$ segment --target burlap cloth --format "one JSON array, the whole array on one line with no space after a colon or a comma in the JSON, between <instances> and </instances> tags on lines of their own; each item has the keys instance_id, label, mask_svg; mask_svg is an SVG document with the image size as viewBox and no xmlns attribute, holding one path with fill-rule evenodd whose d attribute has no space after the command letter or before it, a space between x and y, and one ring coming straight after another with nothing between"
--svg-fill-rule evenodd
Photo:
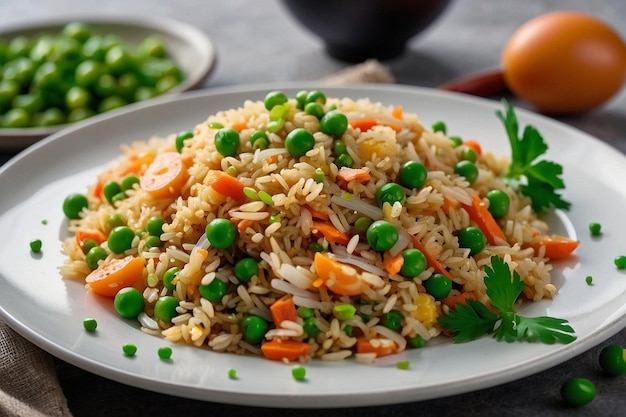
<instances>
[{"instance_id":1,"label":"burlap cloth","mask_svg":"<svg viewBox=\"0 0 626 417\"><path fill-rule=\"evenodd\" d=\"M57 376L53 359L49 354L29 342L14 331L5 323L0 320L0 417L72 417ZM367 61L361 64L347 68L323 78L323 82L329 84L374 83L393 83L394 78L388 68L376 61Z\"/></svg>"}]
</instances>

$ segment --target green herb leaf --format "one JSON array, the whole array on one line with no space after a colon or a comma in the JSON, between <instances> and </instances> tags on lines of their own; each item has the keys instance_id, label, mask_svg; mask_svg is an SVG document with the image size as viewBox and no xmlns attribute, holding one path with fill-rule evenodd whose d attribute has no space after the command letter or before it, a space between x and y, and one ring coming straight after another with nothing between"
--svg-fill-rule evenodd
<instances>
[{"instance_id":1,"label":"green herb leaf","mask_svg":"<svg viewBox=\"0 0 626 417\"><path fill-rule=\"evenodd\" d=\"M531 125L525 126L521 139L519 135L519 124L513 108L505 99L503 104L505 108L505 114L498 110L496 113L503 123L511 146L511 161L508 169L503 177L513 187L518 187L521 192L532 200L533 211L540 212L548 209L552 206L568 210L571 204L563 199L555 190L564 189L565 185L561 177L562 173L562 166L552 161L535 160L548 151L548 147L539 131Z\"/></svg>"},{"instance_id":2,"label":"green herb leaf","mask_svg":"<svg viewBox=\"0 0 626 417\"><path fill-rule=\"evenodd\" d=\"M465 304L459 303L446 315L440 317L439 324L445 329L454 333L454 341L458 343L475 339L483 335L492 334L499 341L513 342L517 341L540 342L551 344L558 342L567 344L576 340L573 328L563 319L544 316L533 318L521 316L514 309L514 305L525 285L516 271L511 272L509 265L498 256L491 256L491 266L485 266L486 277L484 279L487 294L491 301L491 305L501 312L497 315L484 304L476 300L470 299L466 300Z\"/></svg>"}]
</instances>

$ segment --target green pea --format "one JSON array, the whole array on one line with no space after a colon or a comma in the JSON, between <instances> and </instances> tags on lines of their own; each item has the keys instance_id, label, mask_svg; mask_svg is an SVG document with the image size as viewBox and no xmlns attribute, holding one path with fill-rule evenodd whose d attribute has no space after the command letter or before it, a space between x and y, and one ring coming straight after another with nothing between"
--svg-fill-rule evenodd
<instances>
[{"instance_id":1,"label":"green pea","mask_svg":"<svg viewBox=\"0 0 626 417\"><path fill-rule=\"evenodd\" d=\"M348 119L346 115L340 112L336 111L329 111L321 118L320 123L320 129L323 133L334 136L341 136L347 130L348 124Z\"/></svg>"},{"instance_id":2,"label":"green pea","mask_svg":"<svg viewBox=\"0 0 626 417\"><path fill-rule=\"evenodd\" d=\"M62 74L60 69L56 63L47 61L42 63L37 69L34 74L33 79L33 83L37 88L46 89L51 89L55 88L61 84L62 80Z\"/></svg>"},{"instance_id":3,"label":"green pea","mask_svg":"<svg viewBox=\"0 0 626 417\"><path fill-rule=\"evenodd\" d=\"M127 343L122 346L122 351L125 356L131 357L135 355L138 349L137 346L131 343Z\"/></svg>"},{"instance_id":4,"label":"green pea","mask_svg":"<svg viewBox=\"0 0 626 417\"><path fill-rule=\"evenodd\" d=\"M618 255L620 256L615 257L614 262L615 265L618 269L623 270L621 269L626 269L626 256L622 255Z\"/></svg>"},{"instance_id":5,"label":"green pea","mask_svg":"<svg viewBox=\"0 0 626 417\"><path fill-rule=\"evenodd\" d=\"M173 352L171 347L165 346L164 347L160 347L157 352L159 358L163 360L170 360Z\"/></svg>"},{"instance_id":6,"label":"green pea","mask_svg":"<svg viewBox=\"0 0 626 417\"><path fill-rule=\"evenodd\" d=\"M269 140L267 135L265 131L261 130L256 130L250 137L250 142L253 148L256 149L266 149L269 145Z\"/></svg>"},{"instance_id":7,"label":"green pea","mask_svg":"<svg viewBox=\"0 0 626 417\"><path fill-rule=\"evenodd\" d=\"M285 103L288 101L288 97L284 93L280 91L272 91L267 94L264 100L264 105L267 110L272 110L276 105L280 105Z\"/></svg>"},{"instance_id":8,"label":"green pea","mask_svg":"<svg viewBox=\"0 0 626 417\"><path fill-rule=\"evenodd\" d=\"M32 43L28 37L20 35L13 38L9 43L8 50L8 54L9 58L13 59L19 57L23 57L28 56L32 47Z\"/></svg>"},{"instance_id":9,"label":"green pea","mask_svg":"<svg viewBox=\"0 0 626 417\"><path fill-rule=\"evenodd\" d=\"M303 366L299 365L293 367L291 371L292 373L292 377L297 381L304 381L306 378L306 370Z\"/></svg>"},{"instance_id":10,"label":"green pea","mask_svg":"<svg viewBox=\"0 0 626 417\"><path fill-rule=\"evenodd\" d=\"M141 86L140 84L135 91L133 96L133 100L137 102L144 101L152 98L158 95L155 89L151 87L145 86Z\"/></svg>"},{"instance_id":11,"label":"green pea","mask_svg":"<svg viewBox=\"0 0 626 417\"><path fill-rule=\"evenodd\" d=\"M227 284L223 281L216 278L207 285L200 285L199 290L200 294L206 299L212 302L216 302L222 299L227 292Z\"/></svg>"},{"instance_id":12,"label":"green pea","mask_svg":"<svg viewBox=\"0 0 626 417\"><path fill-rule=\"evenodd\" d=\"M392 205L392 207L395 202L399 202L403 205L406 200L406 196L404 191L400 185L395 183L388 183L378 188L375 195L377 203L381 207L386 203Z\"/></svg>"},{"instance_id":13,"label":"green pea","mask_svg":"<svg viewBox=\"0 0 626 417\"><path fill-rule=\"evenodd\" d=\"M324 93L320 91L314 90L308 93L306 98L304 102L309 103L315 102L320 104L323 105L326 103L326 97Z\"/></svg>"},{"instance_id":14,"label":"green pea","mask_svg":"<svg viewBox=\"0 0 626 417\"><path fill-rule=\"evenodd\" d=\"M335 163L338 167L346 167L350 168L354 166L354 161L352 157L349 154L345 153L340 155L336 158Z\"/></svg>"},{"instance_id":15,"label":"green pea","mask_svg":"<svg viewBox=\"0 0 626 417\"><path fill-rule=\"evenodd\" d=\"M259 273L259 269L257 261L252 257L242 259L235 264L234 268L234 272L235 276L238 280L246 282L251 280L251 278Z\"/></svg>"},{"instance_id":16,"label":"green pea","mask_svg":"<svg viewBox=\"0 0 626 417\"><path fill-rule=\"evenodd\" d=\"M79 219L81 213L83 209L88 208L88 198L83 194L76 193L68 195L64 200L63 205L63 211L66 217L70 219Z\"/></svg>"},{"instance_id":17,"label":"green pea","mask_svg":"<svg viewBox=\"0 0 626 417\"><path fill-rule=\"evenodd\" d=\"M95 246L88 251L86 255L86 262L88 266L92 271L98 268L98 262L106 258L107 254L106 250L100 246Z\"/></svg>"},{"instance_id":18,"label":"green pea","mask_svg":"<svg viewBox=\"0 0 626 417\"><path fill-rule=\"evenodd\" d=\"M128 319L135 319L144 310L145 304L142 292L133 287L124 287L114 296L114 308L121 317Z\"/></svg>"},{"instance_id":19,"label":"green pea","mask_svg":"<svg viewBox=\"0 0 626 417\"><path fill-rule=\"evenodd\" d=\"M358 233L363 233L367 231L372 222L370 218L366 217L360 217L355 221L354 226L355 228Z\"/></svg>"},{"instance_id":20,"label":"green pea","mask_svg":"<svg viewBox=\"0 0 626 417\"><path fill-rule=\"evenodd\" d=\"M432 127L433 132L440 132L444 134L448 133L447 132L447 127L444 121L437 121L433 123L431 127Z\"/></svg>"},{"instance_id":21,"label":"green pea","mask_svg":"<svg viewBox=\"0 0 626 417\"><path fill-rule=\"evenodd\" d=\"M227 157L230 156L235 156L240 145L240 137L238 132L231 128L223 128L218 130L215 134L215 146L218 152L222 155Z\"/></svg>"},{"instance_id":22,"label":"green pea","mask_svg":"<svg viewBox=\"0 0 626 417\"><path fill-rule=\"evenodd\" d=\"M470 249L470 255L474 255L478 253L483 250L486 245L487 241L485 236L483 232L478 228L473 226L469 226L459 230L458 235L459 247L464 248Z\"/></svg>"},{"instance_id":23,"label":"green pea","mask_svg":"<svg viewBox=\"0 0 626 417\"><path fill-rule=\"evenodd\" d=\"M105 63L112 74L117 75L124 73L133 69L133 60L131 55L129 51L125 46L121 45L117 45L110 48L107 52L105 56Z\"/></svg>"},{"instance_id":24,"label":"green pea","mask_svg":"<svg viewBox=\"0 0 626 417\"><path fill-rule=\"evenodd\" d=\"M103 74L105 69L101 63L97 61L91 60L85 60L79 64L76 68L74 72L74 78L77 85L81 87L90 87L94 85L97 81L99 77Z\"/></svg>"},{"instance_id":25,"label":"green pea","mask_svg":"<svg viewBox=\"0 0 626 417\"><path fill-rule=\"evenodd\" d=\"M141 54L151 57L162 58L166 57L167 53L165 44L162 38L156 35L152 35L147 37L139 44L138 49Z\"/></svg>"},{"instance_id":26,"label":"green pea","mask_svg":"<svg viewBox=\"0 0 626 417\"><path fill-rule=\"evenodd\" d=\"M12 101L12 108L20 108L25 110L31 114L38 112L44 107L44 102L41 93L37 92L32 92L25 94L20 94L14 97Z\"/></svg>"},{"instance_id":27,"label":"green pea","mask_svg":"<svg viewBox=\"0 0 626 417\"><path fill-rule=\"evenodd\" d=\"M121 186L118 182L113 180L108 180L103 186L102 192L108 202L112 204L113 200L113 197L122 191Z\"/></svg>"},{"instance_id":28,"label":"green pea","mask_svg":"<svg viewBox=\"0 0 626 417\"><path fill-rule=\"evenodd\" d=\"M170 290L175 290L176 286L173 282L174 279L180 270L178 267L171 267L164 273L163 278L163 283L164 287Z\"/></svg>"},{"instance_id":29,"label":"green pea","mask_svg":"<svg viewBox=\"0 0 626 417\"><path fill-rule=\"evenodd\" d=\"M83 326L86 331L90 332L94 332L97 328L97 323L96 319L92 318L85 318L83 321Z\"/></svg>"},{"instance_id":30,"label":"green pea","mask_svg":"<svg viewBox=\"0 0 626 417\"><path fill-rule=\"evenodd\" d=\"M366 232L366 238L369 244L374 250L382 252L389 250L396 244L399 238L399 234L396 226L389 222L384 220L377 220L369 226Z\"/></svg>"},{"instance_id":31,"label":"green pea","mask_svg":"<svg viewBox=\"0 0 626 417\"><path fill-rule=\"evenodd\" d=\"M348 154L347 148L345 144L346 143L341 140L335 140L333 144L333 149L334 153L338 156L344 154Z\"/></svg>"},{"instance_id":32,"label":"green pea","mask_svg":"<svg viewBox=\"0 0 626 417\"><path fill-rule=\"evenodd\" d=\"M459 146L463 143L463 139L461 137L457 136L450 136L449 138L452 143L452 147L455 148Z\"/></svg>"},{"instance_id":33,"label":"green pea","mask_svg":"<svg viewBox=\"0 0 626 417\"><path fill-rule=\"evenodd\" d=\"M389 312L383 315L382 321L382 325L394 331L399 331L402 326L402 321L404 318L403 314L397 310L390 310Z\"/></svg>"},{"instance_id":34,"label":"green pea","mask_svg":"<svg viewBox=\"0 0 626 417\"><path fill-rule=\"evenodd\" d=\"M34 253L40 253L42 248L42 243L41 239L32 239L29 244L30 250Z\"/></svg>"},{"instance_id":35,"label":"green pea","mask_svg":"<svg viewBox=\"0 0 626 417\"><path fill-rule=\"evenodd\" d=\"M621 346L616 344L612 344L604 347L601 351L599 357L599 363L604 372L610 375L615 376L626 374L626 350Z\"/></svg>"},{"instance_id":36,"label":"green pea","mask_svg":"<svg viewBox=\"0 0 626 417\"><path fill-rule=\"evenodd\" d=\"M302 90L297 93L295 97L297 104L297 108L303 110L306 103L306 99L308 94L308 91L304 90Z\"/></svg>"},{"instance_id":37,"label":"green pea","mask_svg":"<svg viewBox=\"0 0 626 417\"><path fill-rule=\"evenodd\" d=\"M237 379L237 373L236 369L232 368L229 368L227 372L227 374L228 378L233 380Z\"/></svg>"},{"instance_id":38,"label":"green pea","mask_svg":"<svg viewBox=\"0 0 626 417\"><path fill-rule=\"evenodd\" d=\"M155 318L164 322L169 323L177 314L176 308L178 307L179 303L175 297L165 295L167 296L161 296L156 302L154 306L154 314Z\"/></svg>"},{"instance_id":39,"label":"green pea","mask_svg":"<svg viewBox=\"0 0 626 417\"><path fill-rule=\"evenodd\" d=\"M95 93L102 98L111 96L116 93L118 87L117 84L117 80L110 74L103 74L97 79L93 87Z\"/></svg>"},{"instance_id":40,"label":"green pea","mask_svg":"<svg viewBox=\"0 0 626 417\"><path fill-rule=\"evenodd\" d=\"M424 164L418 161L408 161L402 165L399 172L399 180L400 184L408 188L421 188L426 182L428 174L428 171L424 165Z\"/></svg>"},{"instance_id":41,"label":"green pea","mask_svg":"<svg viewBox=\"0 0 626 417\"><path fill-rule=\"evenodd\" d=\"M326 249L324 246L316 242L314 242L310 244L308 248L313 252L324 252Z\"/></svg>"},{"instance_id":42,"label":"green pea","mask_svg":"<svg viewBox=\"0 0 626 417\"><path fill-rule=\"evenodd\" d=\"M602 231L602 227L600 223L594 222L593 222L589 224L589 230L592 236L597 236L601 235Z\"/></svg>"},{"instance_id":43,"label":"green pea","mask_svg":"<svg viewBox=\"0 0 626 417\"><path fill-rule=\"evenodd\" d=\"M479 173L478 169L475 164L467 160L463 160L455 164L454 172L461 176L463 176L471 185L477 180Z\"/></svg>"},{"instance_id":44,"label":"green pea","mask_svg":"<svg viewBox=\"0 0 626 417\"><path fill-rule=\"evenodd\" d=\"M473 148L467 146L462 146L461 149L460 159L463 160L467 160L473 163L477 162L478 156L476 152Z\"/></svg>"},{"instance_id":45,"label":"green pea","mask_svg":"<svg viewBox=\"0 0 626 417\"><path fill-rule=\"evenodd\" d=\"M403 251L402 256L404 261L401 269L400 274L406 277L412 278L417 276L423 272L426 269L427 263L425 255L419 250L414 248L410 248Z\"/></svg>"},{"instance_id":46,"label":"green pea","mask_svg":"<svg viewBox=\"0 0 626 417\"><path fill-rule=\"evenodd\" d=\"M140 180L137 176L133 174L129 174L122 179L120 183L121 189L121 191L125 191L133 189L135 184L139 184Z\"/></svg>"},{"instance_id":47,"label":"green pea","mask_svg":"<svg viewBox=\"0 0 626 417\"><path fill-rule=\"evenodd\" d=\"M594 384L589 380L585 378L570 378L563 383L560 392L563 399L569 404L575 406L580 406L588 404L595 398L596 390Z\"/></svg>"},{"instance_id":48,"label":"green pea","mask_svg":"<svg viewBox=\"0 0 626 417\"><path fill-rule=\"evenodd\" d=\"M151 235L146 238L145 243L147 248L159 247L163 242L161 241L159 237L152 235Z\"/></svg>"},{"instance_id":49,"label":"green pea","mask_svg":"<svg viewBox=\"0 0 626 417\"><path fill-rule=\"evenodd\" d=\"M102 113L116 109L128 104L126 100L119 96L114 95L104 98L99 104L97 110L100 113Z\"/></svg>"},{"instance_id":50,"label":"green pea","mask_svg":"<svg viewBox=\"0 0 626 417\"><path fill-rule=\"evenodd\" d=\"M321 119L324 115L324 110L323 106L319 103L315 102L309 102L311 103L306 103L304 107L304 112L309 115L315 116L316 118Z\"/></svg>"},{"instance_id":51,"label":"green pea","mask_svg":"<svg viewBox=\"0 0 626 417\"><path fill-rule=\"evenodd\" d=\"M303 326L303 330L306 335L311 338L315 338L320 332L320 330L316 323L315 319L313 317L309 317L304 320Z\"/></svg>"},{"instance_id":52,"label":"green pea","mask_svg":"<svg viewBox=\"0 0 626 417\"><path fill-rule=\"evenodd\" d=\"M406 361L398 361L396 364L396 368L402 370L408 370L410 366L410 362L405 360Z\"/></svg>"},{"instance_id":53,"label":"green pea","mask_svg":"<svg viewBox=\"0 0 626 417\"><path fill-rule=\"evenodd\" d=\"M312 318L314 315L314 313L313 309L306 307L302 306L299 306L296 310L299 317L301 317L304 319Z\"/></svg>"},{"instance_id":54,"label":"green pea","mask_svg":"<svg viewBox=\"0 0 626 417\"><path fill-rule=\"evenodd\" d=\"M237 237L237 232L236 228L229 220L225 219L217 218L208 223L205 230L207 239L213 247L220 249L224 249L228 248L234 244Z\"/></svg>"},{"instance_id":55,"label":"green pea","mask_svg":"<svg viewBox=\"0 0 626 417\"><path fill-rule=\"evenodd\" d=\"M99 245L98 244L94 239L87 239L83 242L82 249L83 253L86 254L93 248Z\"/></svg>"},{"instance_id":56,"label":"green pea","mask_svg":"<svg viewBox=\"0 0 626 417\"><path fill-rule=\"evenodd\" d=\"M255 315L248 315L241 320L240 324L240 328L244 339L249 343L255 344L262 341L269 327L267 321L260 317Z\"/></svg>"},{"instance_id":57,"label":"green pea","mask_svg":"<svg viewBox=\"0 0 626 417\"><path fill-rule=\"evenodd\" d=\"M51 126L63 124L69 121L61 109L54 107L44 110L44 111L33 116L31 123L36 126Z\"/></svg>"},{"instance_id":58,"label":"green pea","mask_svg":"<svg viewBox=\"0 0 626 417\"><path fill-rule=\"evenodd\" d=\"M284 143L287 151L292 157L298 158L305 155L309 150L313 149L315 144L315 140L313 134L304 128L296 128L290 132L286 137Z\"/></svg>"},{"instance_id":59,"label":"green pea","mask_svg":"<svg viewBox=\"0 0 626 417\"><path fill-rule=\"evenodd\" d=\"M15 81L7 80L0 80L0 109L6 107L10 106L10 104L13 99L19 92L20 87Z\"/></svg>"},{"instance_id":60,"label":"green pea","mask_svg":"<svg viewBox=\"0 0 626 417\"><path fill-rule=\"evenodd\" d=\"M91 36L91 32L88 26L81 22L70 22L65 25L62 30L61 34L66 37L74 39L82 43L86 41Z\"/></svg>"},{"instance_id":61,"label":"green pea","mask_svg":"<svg viewBox=\"0 0 626 417\"><path fill-rule=\"evenodd\" d=\"M147 232L154 236L160 237L163 232L163 226L165 223L164 219L160 217L156 216L150 218L146 224L146 228Z\"/></svg>"},{"instance_id":62,"label":"green pea","mask_svg":"<svg viewBox=\"0 0 626 417\"><path fill-rule=\"evenodd\" d=\"M12 108L4 114L2 122L3 127L10 128L22 128L29 127L31 120L31 115L25 109L21 108Z\"/></svg>"},{"instance_id":63,"label":"green pea","mask_svg":"<svg viewBox=\"0 0 626 417\"><path fill-rule=\"evenodd\" d=\"M489 191L486 196L489 202L489 206L488 209L494 218L498 219L504 217L508 213L510 205L510 199L508 195L505 191L499 189L495 189Z\"/></svg>"},{"instance_id":64,"label":"green pea","mask_svg":"<svg viewBox=\"0 0 626 417\"><path fill-rule=\"evenodd\" d=\"M167 92L173 89L177 86L179 82L177 77L173 75L167 75L160 78L157 82L155 88L157 94L159 95Z\"/></svg>"},{"instance_id":65,"label":"green pea","mask_svg":"<svg viewBox=\"0 0 626 417\"><path fill-rule=\"evenodd\" d=\"M95 113L94 111L88 108L78 108L71 110L69 114L67 116L67 122L70 123L75 123L86 119L93 116Z\"/></svg>"},{"instance_id":66,"label":"green pea","mask_svg":"<svg viewBox=\"0 0 626 417\"><path fill-rule=\"evenodd\" d=\"M117 213L108 216L106 221L109 226L109 227L114 228L118 226L121 226L126 225L126 222L121 214Z\"/></svg>"},{"instance_id":67,"label":"green pea","mask_svg":"<svg viewBox=\"0 0 626 417\"><path fill-rule=\"evenodd\" d=\"M434 274L422 283L423 284L428 294L432 295L436 299L441 299L446 297L449 295L452 288L452 282L449 278L442 274Z\"/></svg>"},{"instance_id":68,"label":"green pea","mask_svg":"<svg viewBox=\"0 0 626 417\"><path fill-rule=\"evenodd\" d=\"M108 247L113 253L120 254L131 248L133 240L135 237L135 233L130 227L126 226L117 226L111 230L107 240Z\"/></svg>"},{"instance_id":69,"label":"green pea","mask_svg":"<svg viewBox=\"0 0 626 417\"><path fill-rule=\"evenodd\" d=\"M422 336L418 335L411 337L407 339L408 345L412 348L421 348L425 346L426 342Z\"/></svg>"},{"instance_id":70,"label":"green pea","mask_svg":"<svg viewBox=\"0 0 626 417\"><path fill-rule=\"evenodd\" d=\"M320 168L318 167L315 172L314 177L315 182L318 183L318 184L323 182L325 177L325 175L324 171Z\"/></svg>"}]
</instances>

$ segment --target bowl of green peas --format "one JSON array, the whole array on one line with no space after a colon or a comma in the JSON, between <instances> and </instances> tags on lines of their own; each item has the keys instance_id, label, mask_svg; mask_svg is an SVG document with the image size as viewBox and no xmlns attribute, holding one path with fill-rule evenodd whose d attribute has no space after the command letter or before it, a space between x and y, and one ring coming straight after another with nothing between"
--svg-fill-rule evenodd
<instances>
[{"instance_id":1,"label":"bowl of green peas","mask_svg":"<svg viewBox=\"0 0 626 417\"><path fill-rule=\"evenodd\" d=\"M20 150L53 133L70 125L117 108L168 94L175 94L200 87L207 79L215 64L215 48L210 39L199 30L185 23L164 18L107 15L103 16L76 16L54 20L31 21L0 28L0 150Z\"/></svg>"}]
</instances>

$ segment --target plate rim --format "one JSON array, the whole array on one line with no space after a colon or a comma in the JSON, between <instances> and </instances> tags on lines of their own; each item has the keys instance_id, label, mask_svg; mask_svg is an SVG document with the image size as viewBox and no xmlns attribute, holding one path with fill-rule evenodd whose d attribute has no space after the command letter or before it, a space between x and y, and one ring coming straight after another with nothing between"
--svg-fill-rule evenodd
<instances>
[{"instance_id":1,"label":"plate rim","mask_svg":"<svg viewBox=\"0 0 626 417\"><path fill-rule=\"evenodd\" d=\"M350 90L373 91L409 93L428 96L433 95L449 99L465 101L470 104L482 102L490 107L495 105L494 100L482 99L421 87L400 85L356 84L341 86L332 86L317 82L267 83L220 87L209 90L201 90L188 92L169 98L162 98L157 101L141 103L135 106L96 116L89 122L75 125L57 133L37 143L14 157L0 168L0 177L9 166L17 163L26 155L50 144L72 131L89 128L89 125L117 117L118 114L131 113L142 108L156 107L169 103L197 99L208 99L215 96L249 93L279 89L311 88L315 86L329 90ZM307 405L300 405L298 401L277 402L263 394L258 395L246 393L246 403L250 405L298 408L320 408L365 405L381 405L408 401L404 392L385 392L372 394L364 403L362 398L344 398L337 404L322 404L311 406L311 402L321 399L320 394L307 394ZM550 361L550 367L566 361L603 341L626 327L626 315L615 317L603 328L597 329L576 345L559 353L559 361ZM76 357L60 345L52 344L18 322L0 305L0 316L28 340L58 357L84 369L85 358ZM172 394L166 390L167 384L161 386L158 382L146 380L146 377L121 373L106 364L92 363L96 368L89 371L120 382L145 388L148 382L152 391ZM626 162L626 156L611 145L579 129L542 115L516 107L516 112L520 118L539 118L544 123L552 124L559 129L567 129L592 141L596 145L605 145L608 151L618 153ZM544 361L527 367L523 372L518 372L506 379L494 372L468 391L473 391L491 386L498 383L516 380L546 369ZM426 397L433 398L469 392L453 384L440 395ZM242 405L232 394L226 398L204 398L208 400ZM200 399L192 392L187 395L176 391L176 396ZM222 391L218 394L225 395Z\"/></svg>"}]
</instances>

